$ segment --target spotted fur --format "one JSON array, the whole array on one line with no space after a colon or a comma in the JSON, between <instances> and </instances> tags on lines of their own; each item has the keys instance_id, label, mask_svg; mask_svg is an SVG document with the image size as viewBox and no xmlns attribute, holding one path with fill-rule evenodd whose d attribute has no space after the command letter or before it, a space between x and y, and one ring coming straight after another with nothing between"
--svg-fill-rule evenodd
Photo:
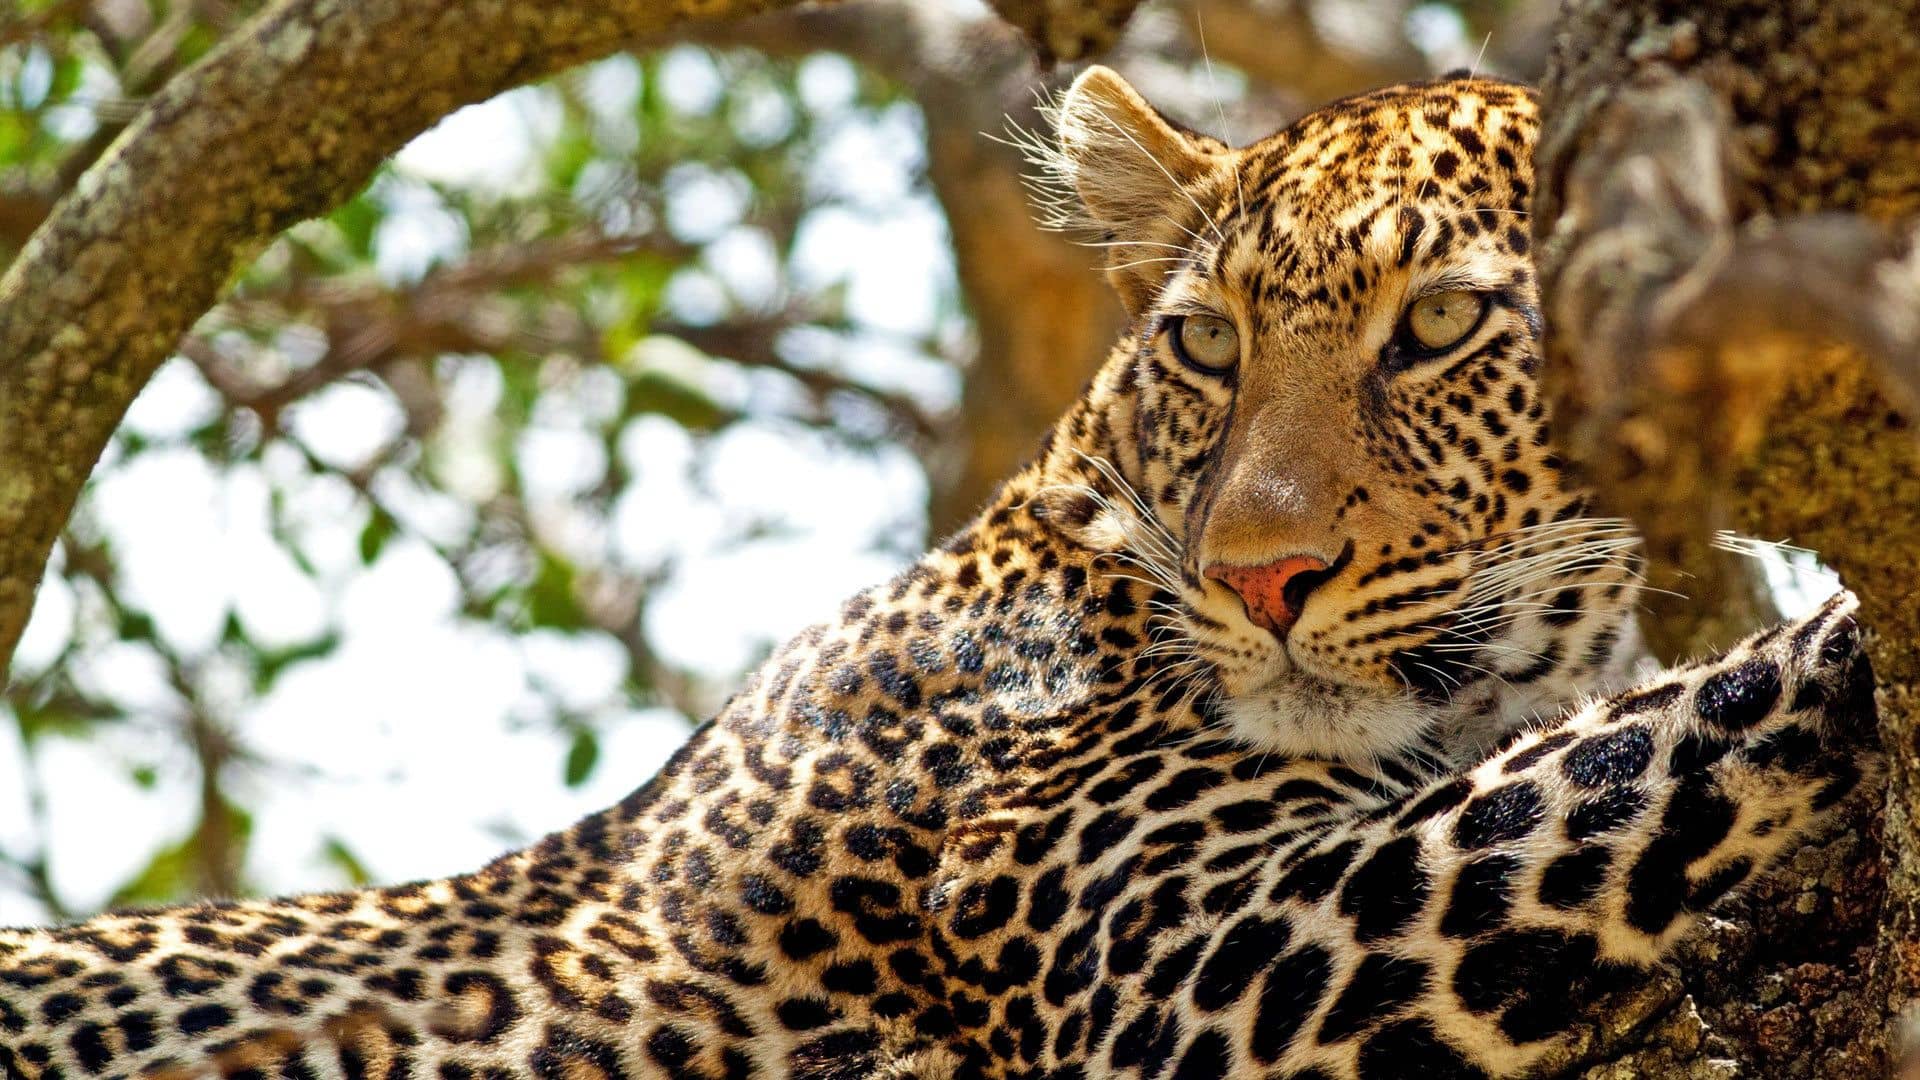
<instances>
[{"instance_id":1,"label":"spotted fur","mask_svg":"<svg viewBox=\"0 0 1920 1080\"><path fill-rule=\"evenodd\" d=\"M1631 536L1584 515L1548 447L1535 377L1538 326L1524 220L1534 105L1523 89L1477 78L1395 88L1337 104L1243 151L1168 126L1111 73L1095 68L1061 104L1061 143L1043 156L1105 239L1134 327L1044 447L965 531L786 646L647 784L618 805L468 876L358 892L107 915L72 928L0 932L0 1064L9 1080L200 1076L397 1078L892 1077L1451 1078L1526 1074L1596 996L1665 954L1702 911L1788 850L1858 784L1872 689L1847 597L1712 661L1667 671L1622 695L1590 700L1630 642ZM1391 345L1403 308L1424 291L1466 284L1496 299L1460 347L1412 364ZM1286 557L1327 564L1285 629L1267 629L1208 569ZM1171 319L1196 310L1232 319L1244 346L1236 366L1209 374L1180 363L1166 338ZM1536 710L1546 718L1490 755L1485 748Z\"/></svg>"}]
</instances>

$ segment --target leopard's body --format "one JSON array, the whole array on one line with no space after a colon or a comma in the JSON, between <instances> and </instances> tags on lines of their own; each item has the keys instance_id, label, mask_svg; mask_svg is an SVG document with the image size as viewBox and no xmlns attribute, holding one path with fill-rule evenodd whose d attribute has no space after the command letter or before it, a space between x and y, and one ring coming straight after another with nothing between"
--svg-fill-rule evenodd
<instances>
[{"instance_id":1,"label":"leopard's body","mask_svg":"<svg viewBox=\"0 0 1920 1080\"><path fill-rule=\"evenodd\" d=\"M1556 710L1609 676L1629 634L1630 538L1582 515L1547 449L1534 373L1538 334L1523 222L1533 110L1524 90L1477 78L1392 89L1337 105L1243 152L1168 128L1109 73L1096 70L1063 103L1057 172L1076 185L1110 241L1136 326L1041 451L968 529L779 651L655 779L619 805L469 876L361 892L103 916L73 928L0 932L0 1062L9 1080L215 1073L278 1078L1005 1077L1460 1077L1524 1074L1574 1021L1584 1000L1663 955L1703 908L1786 850L1860 781L1857 743L1872 701L1847 602L1611 701L1588 701L1480 761L1480 748L1530 709ZM1450 355L1389 363L1397 313L1438 281L1496 297ZM1230 370L1183 365L1168 339L1170 317L1203 310L1231 320L1248 343ZM1217 572L1281 558L1321 567L1311 593L1223 583Z\"/></svg>"}]
</instances>

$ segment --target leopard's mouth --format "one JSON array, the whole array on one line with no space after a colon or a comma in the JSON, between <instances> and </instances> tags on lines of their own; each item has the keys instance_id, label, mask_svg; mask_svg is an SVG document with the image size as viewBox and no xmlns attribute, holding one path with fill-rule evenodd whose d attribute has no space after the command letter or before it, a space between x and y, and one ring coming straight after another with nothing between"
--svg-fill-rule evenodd
<instances>
[{"instance_id":1,"label":"leopard's mouth","mask_svg":"<svg viewBox=\"0 0 1920 1080\"><path fill-rule=\"evenodd\" d=\"M1274 634L1246 619L1238 606L1207 604L1213 598L1204 594L1187 596L1187 607L1194 617L1188 633L1210 651L1221 691L1234 698L1306 688L1347 695L1370 695L1385 698L1418 697L1415 686L1399 676L1388 661L1392 652L1367 652L1367 664L1355 664L1355 653L1338 645L1330 648L1323 640L1298 631L1311 620L1319 626L1339 625L1348 610L1360 607L1347 596L1328 596L1311 600L1299 623L1287 635ZM1407 646L1417 646L1436 635L1406 635Z\"/></svg>"},{"instance_id":2,"label":"leopard's mouth","mask_svg":"<svg viewBox=\"0 0 1920 1080\"><path fill-rule=\"evenodd\" d=\"M1552 534L1486 557L1469 548L1448 549L1408 569L1348 562L1303 605L1299 620L1282 636L1250 622L1237 602L1229 605L1203 587L1186 590L1189 640L1212 661L1221 698L1242 702L1294 702L1311 712L1335 701L1356 709L1419 707L1436 723L1449 724L1471 714L1509 715L1508 701L1524 701L1530 711L1582 693L1605 665L1595 655L1615 639L1603 625L1619 621L1614 583L1630 576L1615 548L1633 542L1609 523L1581 523L1580 531L1598 535L1576 541Z\"/></svg>"}]
</instances>

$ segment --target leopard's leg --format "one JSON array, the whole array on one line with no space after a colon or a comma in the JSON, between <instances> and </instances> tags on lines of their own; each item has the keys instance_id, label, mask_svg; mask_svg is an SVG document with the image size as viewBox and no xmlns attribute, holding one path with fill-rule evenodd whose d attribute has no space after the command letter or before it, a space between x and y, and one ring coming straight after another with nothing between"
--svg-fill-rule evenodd
<instances>
[{"instance_id":1,"label":"leopard's leg","mask_svg":"<svg viewBox=\"0 0 1920 1080\"><path fill-rule=\"evenodd\" d=\"M1606 985L1628 980L1670 952L1710 907L1788 853L1878 767L1872 747L1875 713L1871 668L1861 648L1852 595L1842 594L1806 618L1761 634L1714 659L1669 670L1626 694L1582 708L1551 729L1528 736L1467 774L1473 792L1461 805L1416 826L1428 857L1454 865L1443 886L1446 908L1433 930L1464 947L1444 950L1435 971L1460 1013L1443 1030L1489 1047L1488 1059L1520 1063L1567 1027Z\"/></svg>"},{"instance_id":2,"label":"leopard's leg","mask_svg":"<svg viewBox=\"0 0 1920 1080\"><path fill-rule=\"evenodd\" d=\"M1163 953L1193 957L1169 1003L1184 1022L1172 1043L1203 1072L1222 1062L1230 1075L1442 1079L1526 1074L1606 986L1635 979L1676 944L1707 908L1785 853L1862 782L1874 712L1870 669L1861 651L1851 596L1841 596L1810 617L1757 637L1713 660L1669 670L1631 692L1587 705L1464 772L1342 822L1309 845L1276 854L1254 899L1202 930L1204 947L1174 937ZM1151 1003L1122 1019L1135 1022L1160 1010Z\"/></svg>"}]
</instances>

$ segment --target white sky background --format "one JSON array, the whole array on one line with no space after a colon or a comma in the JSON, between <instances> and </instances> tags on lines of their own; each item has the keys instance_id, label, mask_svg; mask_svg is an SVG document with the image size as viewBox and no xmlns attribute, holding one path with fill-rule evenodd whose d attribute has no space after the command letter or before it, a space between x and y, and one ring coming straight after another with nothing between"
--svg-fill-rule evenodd
<instances>
[{"instance_id":1,"label":"white sky background","mask_svg":"<svg viewBox=\"0 0 1920 1080\"><path fill-rule=\"evenodd\" d=\"M297 644L333 627L342 637L333 655L288 670L265 699L236 711L240 739L267 763L233 770L236 799L256 812L246 879L271 893L341 887L343 873L320 856L326 837L338 837L382 882L459 873L613 802L649 778L692 729L676 712L626 709L618 692L625 659L609 641L552 634L516 635L457 618L453 572L428 545L400 534L364 569L356 545L365 515L342 482L313 479L292 450L223 473L185 445L106 460L86 501L116 551L127 598L153 614L161 637L185 653L212 651L230 612L262 643ZM723 369L699 374L720 401L769 418L734 424L703 443L665 418L643 418L625 431L619 450L636 477L609 522L570 521L566 496L598 477L605 451L578 421L592 410L592 376L581 380L578 407L539 417L518 448L523 471L555 533L637 568L672 559L675 572L648 602L648 634L664 659L725 689L765 647L832 613L847 594L886 577L924 543L926 475L907 452L855 450L784 420L750 372ZM810 216L791 266L800 288L842 281L851 318L879 333L832 358L865 381L914 394L936 410L958 396L954 372L889 344L886 335L928 333L954 289L944 217L915 185L925 142L915 112L903 106L872 115L851 109L855 76L842 59L820 56L803 67L800 104L826 125L814 176L845 204ZM78 910L94 908L193 825L195 767L176 737L155 721L40 744L55 889ZM401 152L375 254L379 274L403 282L464 246L459 220L410 177L513 194L535 189L535 147L558 127L552 99L531 88L459 111ZM747 207L738 186L694 168L672 179L668 224L682 239L710 241L708 271L748 298L774 274L771 248L738 220ZM383 389L343 382L300 405L288 425L317 456L335 465L364 461L399 432L400 412ZM128 415L126 428L161 443L202 423L215 401L192 367L175 360L159 373ZM443 471L484 489L495 469L484 449L496 378L455 379L445 442L475 448ZM109 648L75 676L158 718L174 710L175 698L150 656ZM562 783L567 736L535 716L539 686L598 718L600 764L579 789ZM50 576L16 660L20 672L40 671L60 649L77 612L73 591ZM0 844L30 852L23 750L12 725L0 727ZM669 59L668 94L683 113L712 109L721 75L702 54L685 50ZM614 115L630 108L639 83L631 59L613 58L589 74L589 99ZM284 485L302 548L319 572L309 579L268 531L267 493ZM427 535L471 511L441 494L393 492ZM0 884L0 926L44 920L38 904ZM711 301L696 276L669 290L669 305L695 319ZM716 548L716 542L760 521L778 524L765 538ZM648 344L636 362L676 367L676 346ZM158 765L150 788L130 779L134 764ZM228 700L246 699L237 671Z\"/></svg>"},{"instance_id":2,"label":"white sky background","mask_svg":"<svg viewBox=\"0 0 1920 1080\"><path fill-rule=\"evenodd\" d=\"M676 712L627 709L618 691L625 658L608 641L551 634L516 635L459 618L453 573L428 544L400 536L363 569L356 543L366 512L338 478L314 479L290 447L224 473L188 446L107 457L85 502L113 545L129 598L153 614L162 637L186 653L212 651L231 612L260 643L294 645L333 628L342 639L333 655L289 670L264 700L249 704L243 675L209 664L214 699L232 701L241 741L265 762L233 771L237 799L257 814L245 878L270 893L339 888L346 880L321 854L327 837L341 839L381 882L458 873L613 802L649 778L691 730ZM701 443L666 418L643 418L626 430L618 449L635 478L607 522L581 519L567 499L600 475L604 450L583 424L606 389L589 372L529 429L517 452L546 524L572 548L639 569L671 561L675 572L648 602L647 634L662 656L724 690L766 646L833 612L842 597L887 575L924 543L926 475L905 451L864 453L778 419L779 391L743 370L688 363L682 346L649 342L633 360L702 379L717 398L757 416ZM827 125L812 172L844 205L810 215L791 268L801 289L842 281L851 317L874 332L822 357L869 382L914 394L937 411L958 395L953 371L889 343L888 335L922 335L937 325L954 289L945 221L916 185L925 138L910 107L869 114L850 108L855 77L842 59L820 56L804 65L799 103ZM164 721L178 704L156 665L136 648L95 650L77 677L153 719L40 744L55 888L79 911L97 907L194 821L194 764ZM403 150L385 192L391 210L376 238L376 271L399 282L464 249L462 225L423 181L515 194L537 190L536 149L560 124L553 99L533 88L459 111ZM712 310L720 283L747 300L773 288L777 260L765 238L743 225L744 193L726 177L693 167L674 176L667 225L685 240L709 241L706 272L677 281L669 302L686 319ZM342 382L300 405L289 426L321 460L345 466L364 461L398 434L401 413L384 390ZM487 446L498 378L476 363L452 379L440 472L458 495L485 491L499 478ZM188 364L164 366L129 414L126 428L161 443L203 423L215 399ZM50 576L15 663L20 672L40 671L59 652L78 613L74 592ZM581 788L562 783L567 735L540 719L542 690L595 717L601 763ZM32 851L22 747L11 724L0 726L0 846ZM667 86L681 112L712 111L723 76L700 52L673 53ZM382 494L424 535L460 528L472 509L458 497L388 487ZM630 111L638 83L632 60L616 57L591 69L588 100L611 116ZM1799 557L1769 569L1785 608L1801 611L1831 592L1832 581ZM298 543L318 572L309 578L268 530L268 497L285 489ZM0 879L0 926L44 921L47 912ZM765 100L732 119L737 131L780 129L785 100ZM772 536L723 546L748 523L775 521ZM1465 48L1456 25L1421 28L1454 53ZM134 765L157 766L150 787L130 778Z\"/></svg>"}]
</instances>

